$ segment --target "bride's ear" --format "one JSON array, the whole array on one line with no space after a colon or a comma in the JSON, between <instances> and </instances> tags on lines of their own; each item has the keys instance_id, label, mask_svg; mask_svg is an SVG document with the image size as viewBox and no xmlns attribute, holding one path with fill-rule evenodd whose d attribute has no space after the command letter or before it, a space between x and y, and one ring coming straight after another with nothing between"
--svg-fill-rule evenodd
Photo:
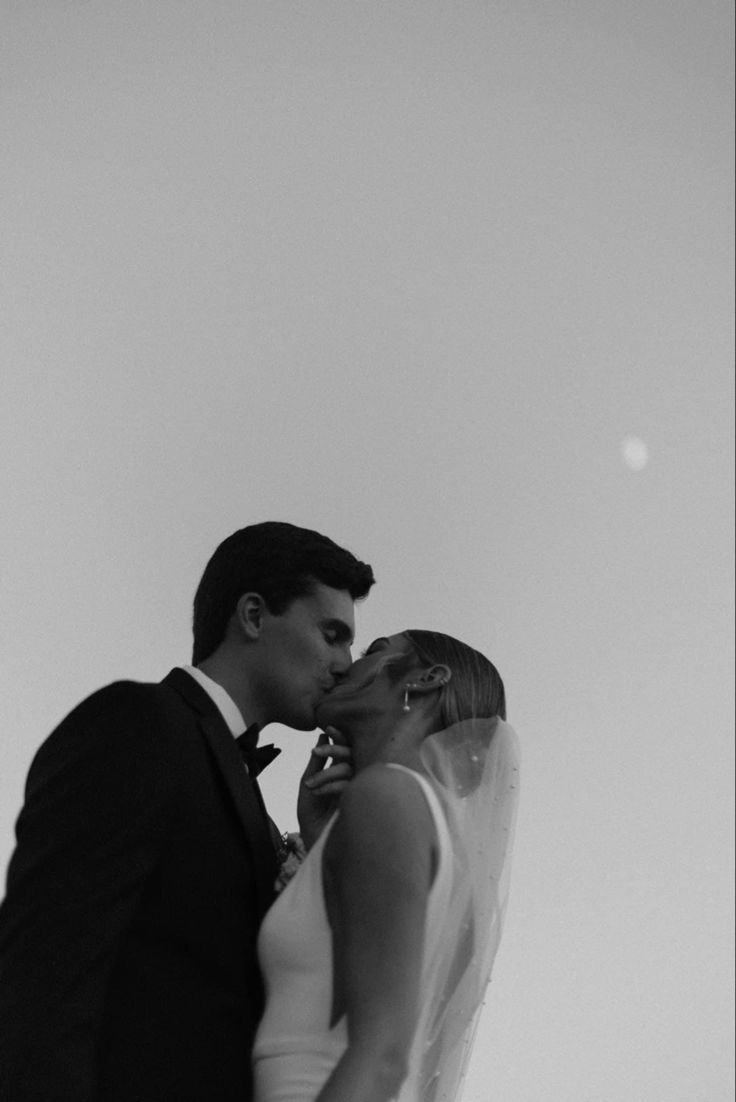
<instances>
[{"instance_id":1,"label":"bride's ear","mask_svg":"<svg viewBox=\"0 0 736 1102\"><path fill-rule=\"evenodd\" d=\"M412 682L410 686L412 692L432 692L440 689L451 681L452 673L449 667L443 664L436 664L423 671L419 678Z\"/></svg>"}]
</instances>

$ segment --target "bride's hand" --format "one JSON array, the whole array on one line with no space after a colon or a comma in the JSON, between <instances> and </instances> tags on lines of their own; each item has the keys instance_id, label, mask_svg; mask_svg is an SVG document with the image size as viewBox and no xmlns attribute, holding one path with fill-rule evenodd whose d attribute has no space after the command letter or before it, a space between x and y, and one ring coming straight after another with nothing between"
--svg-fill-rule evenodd
<instances>
[{"instance_id":1,"label":"bride's hand","mask_svg":"<svg viewBox=\"0 0 736 1102\"><path fill-rule=\"evenodd\" d=\"M308 849L312 846L337 807L341 794L353 776L352 753L342 734L335 727L328 727L320 734L317 744L313 749L300 783L297 807L297 813L302 837Z\"/></svg>"}]
</instances>

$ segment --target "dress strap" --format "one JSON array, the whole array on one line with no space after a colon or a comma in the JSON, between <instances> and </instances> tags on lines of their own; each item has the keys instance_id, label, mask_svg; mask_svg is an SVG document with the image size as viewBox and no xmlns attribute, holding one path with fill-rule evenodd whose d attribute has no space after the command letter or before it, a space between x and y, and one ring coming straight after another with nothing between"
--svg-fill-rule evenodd
<instances>
[{"instance_id":1,"label":"dress strap","mask_svg":"<svg viewBox=\"0 0 736 1102\"><path fill-rule=\"evenodd\" d=\"M417 771L398 763L390 762L386 764L391 768L400 770L405 773L413 777L422 789L432 812L433 817L435 820L439 819L441 823L445 824L445 816L438 796L431 782L423 775Z\"/></svg>"}]
</instances>

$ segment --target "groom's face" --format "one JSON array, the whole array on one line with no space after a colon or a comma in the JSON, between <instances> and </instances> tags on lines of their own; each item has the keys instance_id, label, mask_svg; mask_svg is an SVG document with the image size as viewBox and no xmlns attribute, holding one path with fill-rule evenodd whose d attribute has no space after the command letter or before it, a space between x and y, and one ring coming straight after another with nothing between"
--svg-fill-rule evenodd
<instances>
[{"instance_id":1,"label":"groom's face","mask_svg":"<svg viewBox=\"0 0 736 1102\"><path fill-rule=\"evenodd\" d=\"M264 614L261 635L261 687L267 713L275 721L300 730L312 730L316 727L315 710L325 696L347 672L352 662L351 651L355 630L353 599L348 592L315 583L312 592L296 600L280 615Z\"/></svg>"},{"instance_id":2,"label":"groom's face","mask_svg":"<svg viewBox=\"0 0 736 1102\"><path fill-rule=\"evenodd\" d=\"M421 676L423 670L408 636L402 633L376 639L352 666L349 673L336 690L325 698L319 708L318 718L320 726L334 725L349 737L351 724L356 718L390 716L400 707L406 682Z\"/></svg>"}]
</instances>

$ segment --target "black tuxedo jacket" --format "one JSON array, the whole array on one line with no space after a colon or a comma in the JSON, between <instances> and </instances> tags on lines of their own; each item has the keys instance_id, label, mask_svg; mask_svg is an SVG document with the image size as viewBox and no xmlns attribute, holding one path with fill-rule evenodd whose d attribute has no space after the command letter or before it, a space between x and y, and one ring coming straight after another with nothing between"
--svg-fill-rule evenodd
<instances>
[{"instance_id":1,"label":"black tuxedo jacket","mask_svg":"<svg viewBox=\"0 0 736 1102\"><path fill-rule=\"evenodd\" d=\"M0 915L0 1100L11 1102L245 1102L251 1098L250 1053L264 998L255 952L258 926L271 901L278 868L272 830L255 782L248 777L232 735L208 695L186 672L174 669L161 684L119 682L102 689L78 706L42 745L31 765Z\"/></svg>"}]
</instances>

